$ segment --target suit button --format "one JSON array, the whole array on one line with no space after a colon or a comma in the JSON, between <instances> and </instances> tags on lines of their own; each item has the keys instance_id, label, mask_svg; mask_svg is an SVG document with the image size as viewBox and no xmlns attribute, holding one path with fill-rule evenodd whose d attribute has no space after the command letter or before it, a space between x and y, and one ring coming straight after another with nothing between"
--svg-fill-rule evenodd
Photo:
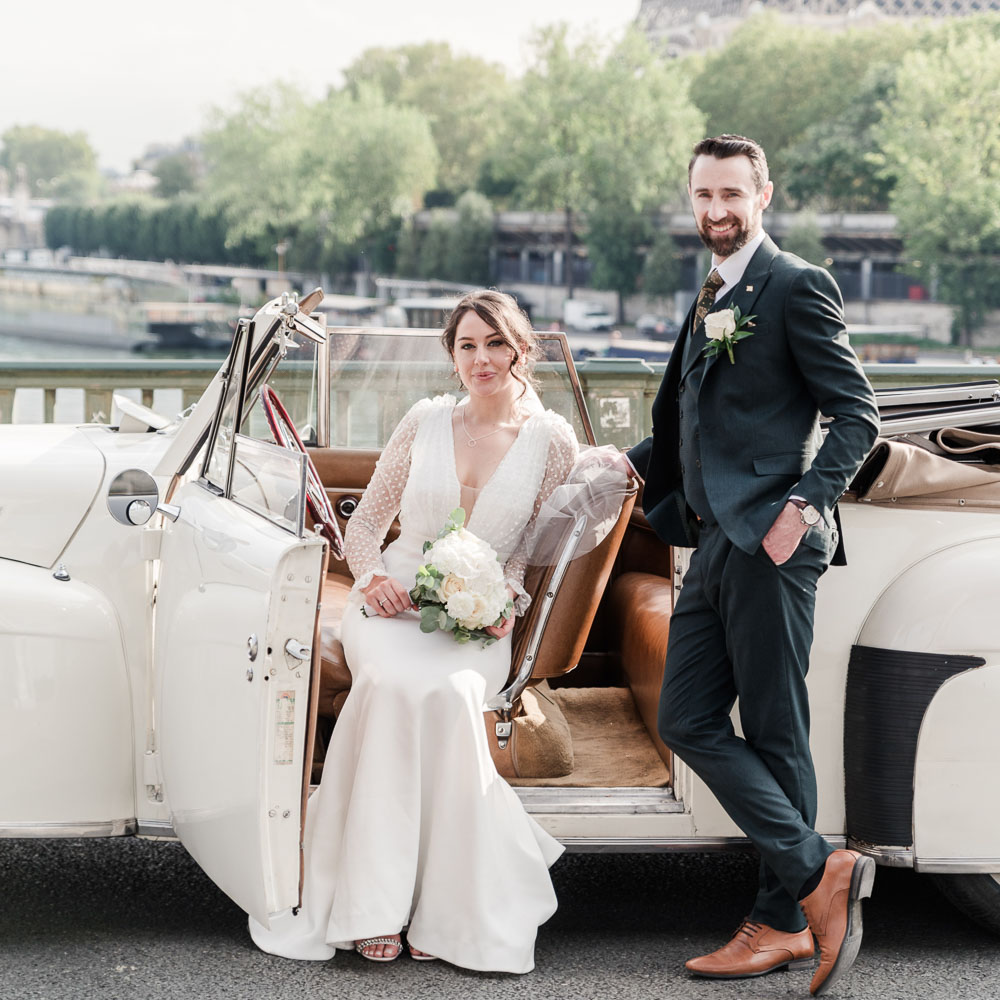
<instances>
[{"instance_id":1,"label":"suit button","mask_svg":"<svg viewBox=\"0 0 1000 1000\"><path fill-rule=\"evenodd\" d=\"M701 464L700 459L696 459L696 460L695 464L697 468L701 468Z\"/></svg>"},{"instance_id":2,"label":"suit button","mask_svg":"<svg viewBox=\"0 0 1000 1000\"><path fill-rule=\"evenodd\" d=\"M685 389L685 385L682 383L679 387L679 393L683 393Z\"/></svg>"},{"instance_id":3,"label":"suit button","mask_svg":"<svg viewBox=\"0 0 1000 1000\"><path fill-rule=\"evenodd\" d=\"M683 447L683 439L679 439L678 442L678 447Z\"/></svg>"}]
</instances>

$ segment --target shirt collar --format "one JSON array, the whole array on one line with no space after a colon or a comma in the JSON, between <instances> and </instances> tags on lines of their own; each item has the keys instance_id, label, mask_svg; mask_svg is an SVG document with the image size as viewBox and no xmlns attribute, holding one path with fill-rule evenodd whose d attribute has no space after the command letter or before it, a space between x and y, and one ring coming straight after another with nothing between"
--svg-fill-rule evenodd
<instances>
[{"instance_id":1,"label":"shirt collar","mask_svg":"<svg viewBox=\"0 0 1000 1000\"><path fill-rule=\"evenodd\" d=\"M717 294L717 298L721 298L735 285L740 281L752 257L765 238L766 234L763 229L735 253L726 258L720 263L716 263L713 254L713 265L725 283Z\"/></svg>"}]
</instances>

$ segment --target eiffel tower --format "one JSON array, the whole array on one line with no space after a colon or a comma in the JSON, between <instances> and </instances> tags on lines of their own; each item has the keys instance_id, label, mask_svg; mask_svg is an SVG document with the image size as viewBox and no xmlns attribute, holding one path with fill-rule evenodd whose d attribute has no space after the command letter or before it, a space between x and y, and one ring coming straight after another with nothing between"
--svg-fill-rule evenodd
<instances>
[{"instance_id":1,"label":"eiffel tower","mask_svg":"<svg viewBox=\"0 0 1000 1000\"><path fill-rule=\"evenodd\" d=\"M1000 0L642 0L635 22L655 46L673 55L719 43L747 16L757 10L771 10L818 26L827 20L829 27L841 27L854 17L881 18L925 18L958 17L1000 10Z\"/></svg>"}]
</instances>

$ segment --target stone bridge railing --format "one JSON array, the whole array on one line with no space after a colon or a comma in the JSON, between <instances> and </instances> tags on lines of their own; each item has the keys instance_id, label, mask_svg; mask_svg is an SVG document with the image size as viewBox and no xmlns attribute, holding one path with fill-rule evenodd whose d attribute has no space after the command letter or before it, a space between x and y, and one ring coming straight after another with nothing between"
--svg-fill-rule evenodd
<instances>
[{"instance_id":1,"label":"stone bridge railing","mask_svg":"<svg viewBox=\"0 0 1000 1000\"><path fill-rule=\"evenodd\" d=\"M71 422L109 422L113 414L112 394L123 391L166 416L173 416L198 398L222 362L213 360L27 361L5 361L0 368L0 423ZM622 445L634 443L650 431L649 412L665 367L663 363L650 363L633 359L589 359L578 366L580 382L599 443ZM963 382L1000 378L1000 365L871 365L864 366L875 387ZM342 386L331 403L334 417L350 407L349 391L345 400Z\"/></svg>"}]
</instances>

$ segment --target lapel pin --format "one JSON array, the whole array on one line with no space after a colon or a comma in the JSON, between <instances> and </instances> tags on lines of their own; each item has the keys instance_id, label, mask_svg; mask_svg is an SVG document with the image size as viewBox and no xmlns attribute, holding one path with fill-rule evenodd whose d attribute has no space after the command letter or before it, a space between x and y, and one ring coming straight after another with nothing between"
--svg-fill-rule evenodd
<instances>
[{"instance_id":1,"label":"lapel pin","mask_svg":"<svg viewBox=\"0 0 1000 1000\"><path fill-rule=\"evenodd\" d=\"M752 293L754 289L754 285L747 285L745 289L747 293Z\"/></svg>"}]
</instances>

